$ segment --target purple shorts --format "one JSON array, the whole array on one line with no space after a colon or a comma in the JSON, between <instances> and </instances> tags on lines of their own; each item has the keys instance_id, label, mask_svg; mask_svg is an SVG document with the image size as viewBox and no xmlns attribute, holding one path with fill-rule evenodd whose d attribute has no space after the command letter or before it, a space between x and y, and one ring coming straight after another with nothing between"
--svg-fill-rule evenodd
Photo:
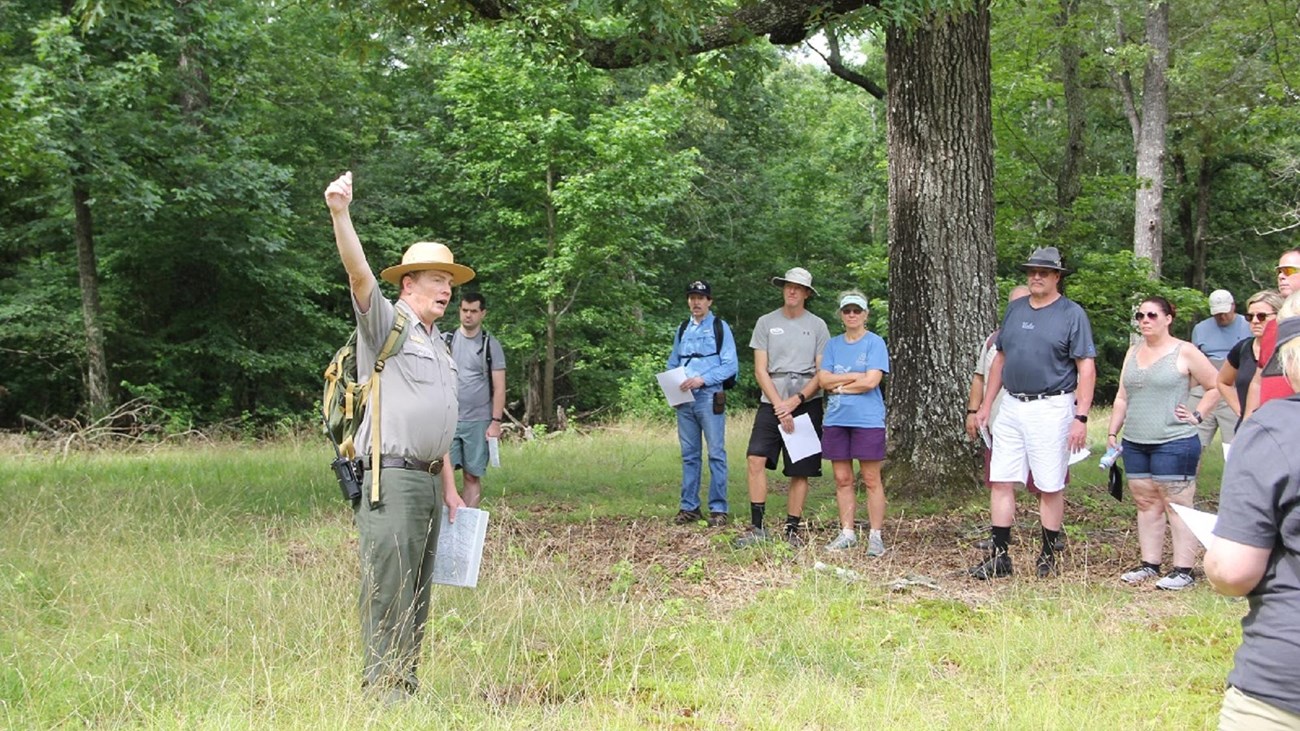
<instances>
[{"instance_id":1,"label":"purple shorts","mask_svg":"<svg viewBox=\"0 0 1300 731\"><path fill-rule=\"evenodd\" d=\"M883 461L886 453L886 429L880 428L824 426L822 438L822 455L824 459L835 461L859 460L864 461Z\"/></svg>"}]
</instances>

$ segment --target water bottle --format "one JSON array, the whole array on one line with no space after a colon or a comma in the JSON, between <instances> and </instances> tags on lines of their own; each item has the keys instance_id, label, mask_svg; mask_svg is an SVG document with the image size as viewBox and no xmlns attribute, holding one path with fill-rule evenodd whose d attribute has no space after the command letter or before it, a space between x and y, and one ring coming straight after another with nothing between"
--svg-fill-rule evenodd
<instances>
[{"instance_id":1,"label":"water bottle","mask_svg":"<svg viewBox=\"0 0 1300 731\"><path fill-rule=\"evenodd\" d=\"M1119 456L1122 452L1122 447L1118 446L1106 449L1107 450L1099 462L1099 467L1103 470L1107 470L1111 468Z\"/></svg>"}]
</instances>

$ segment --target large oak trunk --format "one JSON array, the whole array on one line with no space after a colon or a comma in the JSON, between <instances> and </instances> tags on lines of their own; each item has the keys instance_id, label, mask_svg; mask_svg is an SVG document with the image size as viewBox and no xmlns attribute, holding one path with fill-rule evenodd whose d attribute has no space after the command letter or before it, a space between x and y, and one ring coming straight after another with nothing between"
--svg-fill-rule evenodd
<instances>
[{"instance_id":1,"label":"large oak trunk","mask_svg":"<svg viewBox=\"0 0 1300 731\"><path fill-rule=\"evenodd\" d=\"M976 484L976 451L963 430L967 393L978 348L994 325L996 292L992 186L993 180L989 22L987 3L975 11L937 18L921 30L891 29L887 39L889 181L889 314L892 373L888 383L890 487L915 493Z\"/></svg>"}]
</instances>

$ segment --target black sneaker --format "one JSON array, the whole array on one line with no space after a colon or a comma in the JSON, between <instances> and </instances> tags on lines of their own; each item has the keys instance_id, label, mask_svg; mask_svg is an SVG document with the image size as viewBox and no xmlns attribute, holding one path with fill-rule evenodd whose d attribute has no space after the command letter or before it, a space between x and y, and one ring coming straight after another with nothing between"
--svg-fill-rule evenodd
<instances>
[{"instance_id":1,"label":"black sneaker","mask_svg":"<svg viewBox=\"0 0 1300 731\"><path fill-rule=\"evenodd\" d=\"M981 580L986 580L1011 576L1013 572L1012 565L1009 555L1004 552L992 554L982 563L968 570L968 575L973 578Z\"/></svg>"},{"instance_id":2,"label":"black sneaker","mask_svg":"<svg viewBox=\"0 0 1300 731\"><path fill-rule=\"evenodd\" d=\"M703 519L702 513L698 510L680 510L674 518L674 523L678 525L691 525Z\"/></svg>"},{"instance_id":3,"label":"black sneaker","mask_svg":"<svg viewBox=\"0 0 1300 731\"><path fill-rule=\"evenodd\" d=\"M806 545L806 540L803 535L798 529L792 530L788 529L784 531L784 537L787 543L796 549Z\"/></svg>"},{"instance_id":4,"label":"black sneaker","mask_svg":"<svg viewBox=\"0 0 1300 731\"><path fill-rule=\"evenodd\" d=\"M711 512L708 519L708 523L709 527L723 527L729 524L729 514L725 512Z\"/></svg>"},{"instance_id":5,"label":"black sneaker","mask_svg":"<svg viewBox=\"0 0 1300 731\"><path fill-rule=\"evenodd\" d=\"M1057 572L1055 554L1040 554L1036 562L1036 573L1039 578L1046 578Z\"/></svg>"}]
</instances>

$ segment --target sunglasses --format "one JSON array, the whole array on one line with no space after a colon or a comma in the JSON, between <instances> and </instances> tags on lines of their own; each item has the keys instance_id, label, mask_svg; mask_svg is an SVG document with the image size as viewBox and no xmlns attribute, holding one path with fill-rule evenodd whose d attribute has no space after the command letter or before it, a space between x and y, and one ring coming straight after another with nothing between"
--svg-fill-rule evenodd
<instances>
[{"instance_id":1,"label":"sunglasses","mask_svg":"<svg viewBox=\"0 0 1300 731\"><path fill-rule=\"evenodd\" d=\"M1288 277L1292 276L1299 272L1300 272L1300 266L1280 265L1276 267L1277 274L1278 273Z\"/></svg>"},{"instance_id":2,"label":"sunglasses","mask_svg":"<svg viewBox=\"0 0 1300 731\"><path fill-rule=\"evenodd\" d=\"M1245 318L1249 321L1264 322L1271 317L1275 317L1275 313L1269 313L1257 312L1255 313L1246 313Z\"/></svg>"},{"instance_id":3,"label":"sunglasses","mask_svg":"<svg viewBox=\"0 0 1300 731\"><path fill-rule=\"evenodd\" d=\"M840 310L842 313L850 315L861 315L864 311L863 309L856 307L847 307Z\"/></svg>"},{"instance_id":4,"label":"sunglasses","mask_svg":"<svg viewBox=\"0 0 1300 731\"><path fill-rule=\"evenodd\" d=\"M1147 312L1139 311L1134 314L1134 319L1139 322L1145 318L1151 320L1155 320L1163 315L1163 313L1157 312Z\"/></svg>"}]
</instances>

